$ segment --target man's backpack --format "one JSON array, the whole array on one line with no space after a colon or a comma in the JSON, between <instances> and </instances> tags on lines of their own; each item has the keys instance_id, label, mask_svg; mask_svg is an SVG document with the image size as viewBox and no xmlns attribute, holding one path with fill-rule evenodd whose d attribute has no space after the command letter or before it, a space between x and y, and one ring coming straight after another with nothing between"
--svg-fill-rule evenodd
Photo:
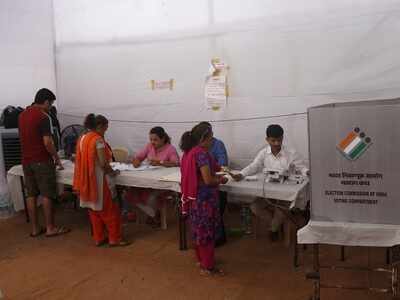
<instances>
[{"instance_id":1,"label":"man's backpack","mask_svg":"<svg viewBox=\"0 0 400 300\"><path fill-rule=\"evenodd\" d=\"M8 106L3 110L0 120L0 124L6 128L6 129L13 128L18 128L18 120L20 113L24 111L24 109L20 107Z\"/></svg>"}]
</instances>

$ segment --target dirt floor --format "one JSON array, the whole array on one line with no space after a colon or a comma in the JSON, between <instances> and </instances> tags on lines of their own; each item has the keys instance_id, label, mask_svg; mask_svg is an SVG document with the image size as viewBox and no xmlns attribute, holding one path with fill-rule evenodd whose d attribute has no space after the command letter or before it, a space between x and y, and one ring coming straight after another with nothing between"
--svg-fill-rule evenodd
<instances>
[{"instance_id":1,"label":"dirt floor","mask_svg":"<svg viewBox=\"0 0 400 300\"><path fill-rule=\"evenodd\" d=\"M0 221L0 289L4 299L193 299L251 299L284 300L308 299L312 291L312 284L304 278L305 271L310 269L312 260L311 247L301 253L300 260L301 266L296 271L292 265L292 256L291 249L284 246L283 242L271 243L265 233L256 239L252 236L231 237L226 245L217 249L217 259L220 265L227 273L225 277L210 278L201 276L195 262L192 251L178 251L177 226L171 206L169 220L169 228L165 231L152 229L145 225L131 223L124 227L126 235L134 244L125 248L95 248L91 242L89 224L85 210L75 211L71 209L57 209L57 221L68 226L74 231L67 235L55 238L28 238L30 228L21 214L9 219ZM388 296L362 291L349 291L330 289L323 289L321 295L322 300L345 300L392 299ZM367 275L362 272L330 272L322 272L323 281L331 283L353 285L367 284ZM347 258L346 265L366 265L367 249L352 248L347 250ZM339 247L323 246L321 250L321 261L325 264L332 263L339 264ZM371 256L375 264L383 265L385 261L385 251L381 249L371 249ZM239 212L231 208L227 215L228 227L238 226ZM390 282L387 274L373 277L371 282L376 286L388 286Z\"/></svg>"}]
</instances>

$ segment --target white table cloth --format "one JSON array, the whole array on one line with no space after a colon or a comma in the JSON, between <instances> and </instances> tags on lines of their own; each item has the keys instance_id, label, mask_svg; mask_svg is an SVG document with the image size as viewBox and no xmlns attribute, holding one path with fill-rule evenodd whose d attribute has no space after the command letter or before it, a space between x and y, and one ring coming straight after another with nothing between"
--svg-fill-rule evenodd
<instances>
[{"instance_id":1,"label":"white table cloth","mask_svg":"<svg viewBox=\"0 0 400 300\"><path fill-rule=\"evenodd\" d=\"M400 244L400 226L396 225L382 224L372 224L360 223L338 222L315 221L310 221L306 226L299 230L297 234L298 238L298 243L303 244L328 244L348 246L386 247L391 247Z\"/></svg>"},{"instance_id":2,"label":"white table cloth","mask_svg":"<svg viewBox=\"0 0 400 300\"><path fill-rule=\"evenodd\" d=\"M247 197L241 197L241 201L250 203L254 201L255 197L271 198L290 202L290 207L295 207L304 208L308 197L307 196L308 178L302 184L292 184L286 183L282 184L276 183L264 183L263 189L263 178L260 174L257 181L246 181L236 182L231 180L225 185L221 185L220 189L229 193ZM142 171L122 171L120 175L116 177L116 185L139 187L174 191L180 193L180 172L179 168L159 168ZM21 190L20 178L23 174L22 166L18 165L10 169L7 174L8 182L15 211L24 210L22 191ZM72 185L74 164L69 161L62 162L65 170L57 171L57 183L61 184Z\"/></svg>"},{"instance_id":3,"label":"white table cloth","mask_svg":"<svg viewBox=\"0 0 400 300\"><path fill-rule=\"evenodd\" d=\"M278 183L265 183L263 174L257 174L257 181L248 181L244 180L237 182L230 179L228 183L224 185L220 185L220 190L225 191L231 194L242 196L240 200L243 202L252 203L256 197L275 199L290 202L290 207L297 207L304 210L308 200L308 187L309 181L307 178L300 184L295 184L289 181L282 184ZM180 172L179 168L172 168L176 170L168 175L160 178L161 180L174 182L179 184L180 180Z\"/></svg>"}]
</instances>

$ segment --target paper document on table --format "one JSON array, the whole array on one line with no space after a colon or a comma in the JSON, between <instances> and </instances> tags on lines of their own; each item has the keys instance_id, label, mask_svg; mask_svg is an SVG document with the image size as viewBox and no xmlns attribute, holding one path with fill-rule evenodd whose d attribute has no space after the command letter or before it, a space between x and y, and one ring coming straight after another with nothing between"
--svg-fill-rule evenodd
<instances>
[{"instance_id":1,"label":"paper document on table","mask_svg":"<svg viewBox=\"0 0 400 300\"><path fill-rule=\"evenodd\" d=\"M118 162L112 162L114 163L110 163L110 164L113 169L113 170L126 171L142 171L147 170L161 168L158 166L142 165L137 168L136 168L131 164L122 163Z\"/></svg>"},{"instance_id":2,"label":"paper document on table","mask_svg":"<svg viewBox=\"0 0 400 300\"><path fill-rule=\"evenodd\" d=\"M246 176L244 179L247 181L257 181L258 179L257 175L253 175L251 176Z\"/></svg>"},{"instance_id":3,"label":"paper document on table","mask_svg":"<svg viewBox=\"0 0 400 300\"><path fill-rule=\"evenodd\" d=\"M176 172L162 177L159 179L162 181L172 182L176 182L180 183L181 181L181 174L180 172Z\"/></svg>"},{"instance_id":4,"label":"paper document on table","mask_svg":"<svg viewBox=\"0 0 400 300\"><path fill-rule=\"evenodd\" d=\"M121 171L129 171L134 170L134 168L132 164L129 164L117 162L114 162L110 163L110 165L115 172L116 170Z\"/></svg>"},{"instance_id":5,"label":"paper document on table","mask_svg":"<svg viewBox=\"0 0 400 300\"><path fill-rule=\"evenodd\" d=\"M225 175L229 175L229 173L224 171L219 171L221 172L217 172L214 174L224 176Z\"/></svg>"}]
</instances>

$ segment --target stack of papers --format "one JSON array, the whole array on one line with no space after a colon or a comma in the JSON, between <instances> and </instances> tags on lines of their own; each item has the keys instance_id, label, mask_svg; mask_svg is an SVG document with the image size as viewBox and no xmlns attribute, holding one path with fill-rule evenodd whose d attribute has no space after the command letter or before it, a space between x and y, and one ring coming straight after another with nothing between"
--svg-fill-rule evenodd
<instances>
[{"instance_id":1,"label":"stack of papers","mask_svg":"<svg viewBox=\"0 0 400 300\"><path fill-rule=\"evenodd\" d=\"M113 169L114 171L118 170L119 171L128 171L133 170L135 169L132 164L121 163L117 162L113 162L109 164Z\"/></svg>"},{"instance_id":2,"label":"stack of papers","mask_svg":"<svg viewBox=\"0 0 400 300\"><path fill-rule=\"evenodd\" d=\"M247 181L257 181L258 179L257 175L253 175L251 176L246 176L244 179Z\"/></svg>"},{"instance_id":3,"label":"stack of papers","mask_svg":"<svg viewBox=\"0 0 400 300\"><path fill-rule=\"evenodd\" d=\"M112 162L114 163L110 163L110 164L113 169L113 170L126 171L142 171L147 170L160 168L159 166L143 165L142 165L137 168L136 168L131 164L122 163L118 162Z\"/></svg>"}]
</instances>

